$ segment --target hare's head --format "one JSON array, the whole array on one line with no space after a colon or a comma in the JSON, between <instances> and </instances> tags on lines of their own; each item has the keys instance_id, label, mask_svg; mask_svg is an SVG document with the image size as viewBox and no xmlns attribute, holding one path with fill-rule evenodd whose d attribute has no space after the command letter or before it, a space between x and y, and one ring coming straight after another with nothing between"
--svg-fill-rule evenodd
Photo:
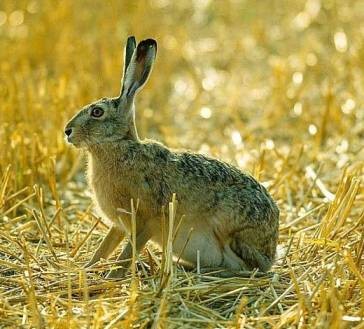
<instances>
[{"instance_id":1,"label":"hare's head","mask_svg":"<svg viewBox=\"0 0 364 329\"><path fill-rule=\"evenodd\" d=\"M68 141L77 147L84 147L88 148L98 144L125 139L138 139L134 121L135 114L134 109L134 98L137 93L145 84L150 74L156 56L157 48L157 44L155 40L149 39L142 41L136 46L136 42L134 37L129 37L125 49L124 73L120 95L113 98L103 98L82 108L68 123L65 128L65 133Z\"/></svg>"}]
</instances>

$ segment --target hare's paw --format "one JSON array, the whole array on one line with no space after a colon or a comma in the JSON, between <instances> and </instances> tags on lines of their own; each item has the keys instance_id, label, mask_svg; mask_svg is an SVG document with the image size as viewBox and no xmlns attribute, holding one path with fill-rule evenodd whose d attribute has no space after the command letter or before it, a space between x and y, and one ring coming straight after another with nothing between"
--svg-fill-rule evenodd
<instances>
[{"instance_id":1,"label":"hare's paw","mask_svg":"<svg viewBox=\"0 0 364 329\"><path fill-rule=\"evenodd\" d=\"M92 259L90 261L83 265L83 268L86 269L91 267L96 263L98 262Z\"/></svg>"},{"instance_id":2,"label":"hare's paw","mask_svg":"<svg viewBox=\"0 0 364 329\"><path fill-rule=\"evenodd\" d=\"M124 277L127 271L125 268L120 268L112 270L106 275L106 279L112 279L110 280L120 279Z\"/></svg>"}]
</instances>

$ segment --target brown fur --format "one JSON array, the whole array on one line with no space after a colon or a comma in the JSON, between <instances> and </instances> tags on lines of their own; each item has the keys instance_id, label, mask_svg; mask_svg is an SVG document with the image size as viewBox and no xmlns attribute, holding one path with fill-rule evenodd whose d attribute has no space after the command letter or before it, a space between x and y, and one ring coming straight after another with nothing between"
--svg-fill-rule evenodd
<instances>
[{"instance_id":1,"label":"brown fur","mask_svg":"<svg viewBox=\"0 0 364 329\"><path fill-rule=\"evenodd\" d=\"M278 234L279 210L265 188L249 175L224 162L201 155L188 152L174 152L158 142L139 139L134 119L134 107L133 102L135 94L144 84L151 70L155 55L156 43L152 40L146 40L139 44L125 70L123 90L119 98L103 99L87 106L68 123L67 128L73 131L68 140L77 146L86 148L89 155L88 178L95 202L102 215L113 223L110 232L88 265L92 265L102 257L107 257L110 253L110 243L114 249L121 239L116 237L123 233L130 234L131 226L131 217L125 212L130 212L130 200L139 200L137 215L137 249L140 250L149 239L161 247L162 243L162 210L171 200L173 193L177 196L177 220L183 215L182 223L173 244L173 249L176 256L180 256L183 263L195 265L197 249L200 253L201 267L212 268L222 267L234 270L250 270L257 268L266 272L271 266L275 256ZM90 109L97 106L105 110L104 117L99 119L90 117ZM121 261L131 257L131 244L129 243L118 259ZM123 274L128 265L124 265L124 269L112 271L108 277L117 277ZM191 228L193 229L189 242L181 255ZM132 46L128 39L127 49Z\"/></svg>"}]
</instances>

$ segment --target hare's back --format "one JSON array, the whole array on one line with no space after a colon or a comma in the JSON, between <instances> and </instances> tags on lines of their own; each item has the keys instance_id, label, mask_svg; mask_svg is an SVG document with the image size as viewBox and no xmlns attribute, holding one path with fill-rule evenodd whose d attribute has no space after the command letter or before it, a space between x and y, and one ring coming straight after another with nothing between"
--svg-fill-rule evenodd
<instances>
[{"instance_id":1,"label":"hare's back","mask_svg":"<svg viewBox=\"0 0 364 329\"><path fill-rule=\"evenodd\" d=\"M202 155L185 152L176 156L177 160L176 163L181 181L188 185L188 194L196 194L202 197L209 197L213 199L211 203L222 209L226 209L226 211L238 212L240 216L244 212L249 219L258 221L278 216L278 209L275 203L264 186L248 174L243 172L237 168L224 162L208 157Z\"/></svg>"},{"instance_id":2,"label":"hare's back","mask_svg":"<svg viewBox=\"0 0 364 329\"><path fill-rule=\"evenodd\" d=\"M169 201L172 194L176 192L180 207L189 212L204 213L209 216L216 212L229 214L240 218L245 217L258 221L273 219L278 217L278 208L266 189L255 179L250 175L227 163L207 156L190 152L173 152L159 143L150 142L145 144L145 154L143 176L147 177L148 183L153 187L160 204L164 204Z\"/></svg>"},{"instance_id":3,"label":"hare's back","mask_svg":"<svg viewBox=\"0 0 364 329\"><path fill-rule=\"evenodd\" d=\"M198 185L202 185L201 187L206 189L210 188L229 191L234 195L238 195L243 192L246 197L246 193L259 193L268 194L265 188L255 179L249 174L242 171L236 167L222 161L202 155L186 152L176 155L176 160L177 170L184 180L193 180Z\"/></svg>"}]
</instances>

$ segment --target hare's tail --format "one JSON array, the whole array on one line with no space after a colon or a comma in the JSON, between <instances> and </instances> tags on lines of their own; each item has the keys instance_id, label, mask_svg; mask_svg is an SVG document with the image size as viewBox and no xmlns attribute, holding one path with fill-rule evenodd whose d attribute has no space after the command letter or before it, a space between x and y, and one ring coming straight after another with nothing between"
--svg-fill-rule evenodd
<instances>
[{"instance_id":1,"label":"hare's tail","mask_svg":"<svg viewBox=\"0 0 364 329\"><path fill-rule=\"evenodd\" d=\"M263 272L267 272L272 266L273 260L259 251L253 246L248 245L243 239L235 237L231 242L230 245L231 248L237 256L243 260L245 264L249 267L249 270L252 270L256 268Z\"/></svg>"}]
</instances>

